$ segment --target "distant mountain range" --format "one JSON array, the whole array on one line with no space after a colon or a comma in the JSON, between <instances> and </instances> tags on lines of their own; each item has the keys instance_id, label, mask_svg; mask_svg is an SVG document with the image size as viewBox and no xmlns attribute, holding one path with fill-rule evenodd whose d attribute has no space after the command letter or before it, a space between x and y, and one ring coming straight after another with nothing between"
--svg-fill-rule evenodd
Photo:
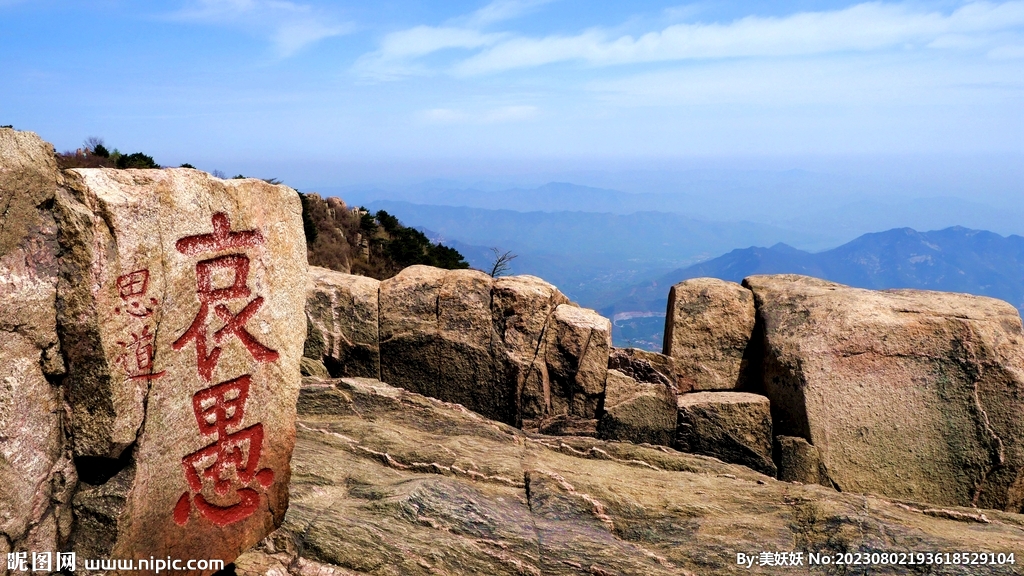
<instances>
[{"instance_id":1,"label":"distant mountain range","mask_svg":"<svg viewBox=\"0 0 1024 576\"><path fill-rule=\"evenodd\" d=\"M702 221L758 223L801 233L775 241L794 242L801 248L815 251L834 247L868 232L905 226L920 230L933 230L959 225L1006 234L1024 234L1024 212L1018 204L944 195L935 191L900 190L898 186L851 181L841 177L796 170L780 172L752 171L727 172L697 171L686 173L674 189L655 192L633 192L561 182L550 182L538 187L504 187L482 183L464 189L448 182L431 182L400 189L362 188L328 189L323 191L343 197L349 204L366 205L383 201L425 205L525 212L584 212L623 215L645 212L671 213Z\"/></svg>"},{"instance_id":2,"label":"distant mountain range","mask_svg":"<svg viewBox=\"0 0 1024 576\"><path fill-rule=\"evenodd\" d=\"M802 243L814 236L763 224L747 222L719 222L696 219L678 213L642 212L623 214L571 211L548 212L542 211L524 212L440 205L424 205L400 201L380 200L364 204L372 212L383 209L399 218L403 224L431 231L427 235L463 252L472 266L481 267L478 262L491 258L490 246L512 251L520 256L512 265L514 273L538 275L555 284L573 299L589 307L598 301L608 302L605 294L662 274L670 270L709 258L737 246L775 243L781 241Z\"/></svg>"},{"instance_id":3,"label":"distant mountain range","mask_svg":"<svg viewBox=\"0 0 1024 576\"><path fill-rule=\"evenodd\" d=\"M1002 299L1024 311L1024 236L1006 236L957 226L936 231L919 232L909 228L899 228L877 233L866 234L837 248L817 253L806 252L781 243L768 248L754 247L734 250L722 256L670 272L658 278L623 290L608 305L597 304L600 311L607 316L617 318L618 345L628 340L654 349L661 339L662 327L653 319L637 320L642 313L664 314L669 287L688 278L711 277L738 282L747 276L757 274L796 273L823 278L852 286L874 289L910 288L967 293Z\"/></svg>"}]
</instances>

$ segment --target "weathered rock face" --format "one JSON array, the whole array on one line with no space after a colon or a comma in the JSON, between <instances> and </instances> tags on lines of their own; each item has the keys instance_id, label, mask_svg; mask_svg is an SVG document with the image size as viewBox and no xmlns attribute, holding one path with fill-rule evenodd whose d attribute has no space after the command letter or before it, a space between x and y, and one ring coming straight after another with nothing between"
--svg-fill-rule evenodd
<instances>
[{"instance_id":1,"label":"weathered rock face","mask_svg":"<svg viewBox=\"0 0 1024 576\"><path fill-rule=\"evenodd\" d=\"M492 290L492 318L495 329L503 344L503 360L515 382L516 396L521 419L534 419L543 417L548 404L546 399L551 391L542 346L545 329L556 307L563 304L569 304L569 299L552 285L536 277L526 275L494 279Z\"/></svg>"},{"instance_id":2,"label":"weathered rock face","mask_svg":"<svg viewBox=\"0 0 1024 576\"><path fill-rule=\"evenodd\" d=\"M76 520L73 547L83 557L145 558L149 557L230 558L260 539L280 522L286 509L300 360L306 324L303 313L307 274L299 199L293 190L254 180L220 180L195 170L126 170L84 169L67 171L69 189L59 191L56 202L62 254L58 301L61 342L69 368L65 381L76 460L84 483L74 497Z\"/></svg>"},{"instance_id":3,"label":"weathered rock face","mask_svg":"<svg viewBox=\"0 0 1024 576\"><path fill-rule=\"evenodd\" d=\"M491 300L491 278L481 272L469 270L446 270L425 266L412 266L380 284L380 329L381 373L384 379L410 390L447 401L456 402L499 421L514 422L516 418L514 382L510 382L503 365L500 342L492 325Z\"/></svg>"},{"instance_id":4,"label":"weathered rock face","mask_svg":"<svg viewBox=\"0 0 1024 576\"><path fill-rule=\"evenodd\" d=\"M768 398L750 393L738 392L695 392L679 395L678 400L678 423L675 447L683 451L717 457L726 462L741 464L775 477L776 469L772 459L772 423Z\"/></svg>"},{"instance_id":5,"label":"weathered rock face","mask_svg":"<svg viewBox=\"0 0 1024 576\"><path fill-rule=\"evenodd\" d=\"M64 406L58 386L65 370L58 343L55 306L57 279L57 229L50 209L61 182L51 147L34 134L0 127L0 515L0 551L58 550L68 537L71 526L70 493L77 481L66 442Z\"/></svg>"},{"instance_id":6,"label":"weathered rock face","mask_svg":"<svg viewBox=\"0 0 1024 576\"><path fill-rule=\"evenodd\" d=\"M544 389L545 415L567 415L574 418L593 419L597 417L597 409L604 392L609 357L611 350L611 322L592 310L580 308L570 304L557 305L545 331L543 350L548 386Z\"/></svg>"},{"instance_id":7,"label":"weathered rock face","mask_svg":"<svg viewBox=\"0 0 1024 576\"><path fill-rule=\"evenodd\" d=\"M890 502L882 498L839 493L819 486L781 483L746 469L699 456L590 439L535 436L482 418L470 412L379 383L348 379L308 383L302 394L292 489L292 500L284 525L258 549L239 558L235 566L239 575L451 574L456 575L679 575L808 573L807 552L834 554L896 550L1018 550L1024 536L1020 515L965 509L929 509ZM755 555L764 550L802 553L804 566L791 568L754 564L751 568L737 565L736 552ZM971 565L972 576L1019 573L1016 566ZM920 568L890 564L870 566L872 575L913 574ZM932 565L930 574L967 574L963 566Z\"/></svg>"},{"instance_id":8,"label":"weathered rock face","mask_svg":"<svg viewBox=\"0 0 1024 576\"><path fill-rule=\"evenodd\" d=\"M662 384L678 392L689 392L689 388L680 389L678 385L683 383L677 381L674 359L669 356L635 348L613 348L609 358L609 368L617 370L639 382Z\"/></svg>"},{"instance_id":9,"label":"weathered rock face","mask_svg":"<svg viewBox=\"0 0 1024 576\"><path fill-rule=\"evenodd\" d=\"M603 409L597 428L598 436L604 439L665 445L672 445L677 423L677 401L675 392L665 383L639 382L633 378L616 370L609 369L607 378Z\"/></svg>"},{"instance_id":10,"label":"weathered rock face","mask_svg":"<svg viewBox=\"0 0 1024 576\"><path fill-rule=\"evenodd\" d=\"M758 351L749 348L755 325L755 310L752 293L738 284L711 278L697 278L678 283L670 288L665 329L664 354L673 357L681 383L680 388L699 391L720 390L748 390L757 388L756 375L750 374L750 358L757 358Z\"/></svg>"},{"instance_id":11,"label":"weathered rock face","mask_svg":"<svg viewBox=\"0 0 1024 576\"><path fill-rule=\"evenodd\" d=\"M774 456L778 469L778 479L784 481L793 481L807 484L812 483L821 483L826 475L822 473L820 457L817 448L811 445L803 438L787 436L776 436L774 446Z\"/></svg>"},{"instance_id":12,"label":"weathered rock face","mask_svg":"<svg viewBox=\"0 0 1024 576\"><path fill-rule=\"evenodd\" d=\"M309 282L306 298L306 313L308 328L304 356L322 362L330 374L335 377L347 376L380 378L379 323L379 307L378 296L380 281L368 277L345 274L322 268L310 267Z\"/></svg>"},{"instance_id":13,"label":"weathered rock face","mask_svg":"<svg viewBox=\"0 0 1024 576\"><path fill-rule=\"evenodd\" d=\"M830 481L844 491L868 492L947 505L969 505L1017 511L1024 506L1024 358L1024 341L1019 314L1011 305L998 300L963 295L916 291L873 292L801 276L753 276L744 282L753 290L766 333L765 386L771 401L777 434L806 437L818 450Z\"/></svg>"}]
</instances>

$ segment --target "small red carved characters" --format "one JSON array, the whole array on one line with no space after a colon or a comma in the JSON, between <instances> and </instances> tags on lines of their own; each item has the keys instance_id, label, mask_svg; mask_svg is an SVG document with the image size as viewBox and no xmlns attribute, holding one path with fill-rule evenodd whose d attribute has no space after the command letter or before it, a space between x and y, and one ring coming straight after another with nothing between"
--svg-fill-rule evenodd
<instances>
[{"instance_id":1,"label":"small red carved characters","mask_svg":"<svg viewBox=\"0 0 1024 576\"><path fill-rule=\"evenodd\" d=\"M263 425L258 423L243 429L232 432L228 429L240 427L243 417L252 377L246 375L199 391L193 397L193 410L202 436L216 436L215 442L182 458L182 463L189 490L181 496L174 510L174 521L180 525L188 523L193 503L201 515L217 525L224 526L247 518L258 509L260 494L250 486L254 480L264 489L273 484L274 472L268 468L257 469L263 443ZM234 490L239 502L222 507L207 500L203 495L204 479L212 483L215 495L222 497Z\"/></svg>"},{"instance_id":2,"label":"small red carved characters","mask_svg":"<svg viewBox=\"0 0 1024 576\"><path fill-rule=\"evenodd\" d=\"M149 269L141 269L118 277L116 281L120 298L125 304L125 308L117 307L114 311L119 314L123 311L128 314L140 318L147 318L152 315L153 309L145 303L145 295L148 289ZM153 307L157 304L157 300L149 297L148 304Z\"/></svg>"},{"instance_id":3,"label":"small red carved characters","mask_svg":"<svg viewBox=\"0 0 1024 576\"><path fill-rule=\"evenodd\" d=\"M153 361L154 355L153 336L147 323L152 315L158 300L148 297L148 307L146 295L148 289L149 269L140 269L118 277L116 281L119 297L125 305L115 308L115 313L120 314L123 310L128 316L129 324L142 324L141 330L129 332L130 337L116 343L124 350L116 359L126 373L129 380L154 380L163 376L165 372L153 372Z\"/></svg>"},{"instance_id":4,"label":"small red carved characters","mask_svg":"<svg viewBox=\"0 0 1024 576\"><path fill-rule=\"evenodd\" d=\"M193 395L192 406L200 434L205 437L216 436L214 442L182 458L182 465L188 489L179 499L173 511L173 521L182 526L188 523L193 507L206 519L219 526L225 526L248 518L259 508L260 490L273 484L274 470L259 467L264 435L262 422L241 429L252 379L250 375L244 375L200 390ZM221 212L212 217L213 233L185 237L176 242L177 251L187 255L210 253L213 257L196 263L196 285L200 306L196 316L188 328L172 345L174 351L180 350L190 343L195 343L198 375L209 383L223 350L220 346L230 337L236 338L257 362L268 363L278 360L279 354L258 341L245 327L262 306L265 298L253 295L248 283L250 260L246 254L234 252L261 245L265 240L258 230L231 232L229 218ZM241 299L248 300L238 313L232 313L226 303ZM211 332L211 322L214 315L224 324ZM206 486L212 487L212 492L203 493ZM230 250L235 253L215 255Z\"/></svg>"},{"instance_id":5,"label":"small red carved characters","mask_svg":"<svg viewBox=\"0 0 1024 576\"><path fill-rule=\"evenodd\" d=\"M153 345L153 334L150 333L148 324L139 333L131 332L131 338L128 342L118 341L118 344L127 351L119 356L116 360L122 365L130 380L154 380L164 375L167 371L152 372L152 362L154 354Z\"/></svg>"},{"instance_id":6,"label":"small red carved characters","mask_svg":"<svg viewBox=\"0 0 1024 576\"><path fill-rule=\"evenodd\" d=\"M237 337L256 361L264 363L276 361L279 354L257 341L245 328L246 322L259 311L265 300L260 296L251 301L237 314L232 314L223 302L251 296L251 292L247 285L250 259L245 254L229 254L201 261L196 265L197 291L201 306L191 325L172 345L173 350L180 350L190 342L195 342L199 375L210 382L222 350L219 346L229 336ZM213 216L214 233L186 237L176 242L177 251L188 255L261 245L264 240L259 231L230 232L230 221L224 213L218 213ZM214 347L210 347L209 339L211 306L218 317L227 324L213 333ZM215 277L223 278L225 273L232 279L227 286L215 287Z\"/></svg>"}]
</instances>

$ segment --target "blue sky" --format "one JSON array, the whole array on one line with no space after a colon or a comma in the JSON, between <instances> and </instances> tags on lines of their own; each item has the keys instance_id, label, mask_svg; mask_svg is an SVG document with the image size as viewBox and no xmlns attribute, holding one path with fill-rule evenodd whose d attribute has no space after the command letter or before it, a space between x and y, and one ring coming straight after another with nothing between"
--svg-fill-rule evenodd
<instances>
[{"instance_id":1,"label":"blue sky","mask_svg":"<svg viewBox=\"0 0 1024 576\"><path fill-rule=\"evenodd\" d=\"M965 164L1019 160L1024 154L1024 2L907 2L713 1L692 3L553 0L323 2L314 0L196 0L137 2L110 0L0 0L0 123L35 131L62 149L76 148L87 136L99 136L123 151L146 151L165 164L192 163L203 168L284 178L298 186L338 185L404 175L411 178L508 171L547 171L693 164L694 159L765 158L961 158Z\"/></svg>"}]
</instances>

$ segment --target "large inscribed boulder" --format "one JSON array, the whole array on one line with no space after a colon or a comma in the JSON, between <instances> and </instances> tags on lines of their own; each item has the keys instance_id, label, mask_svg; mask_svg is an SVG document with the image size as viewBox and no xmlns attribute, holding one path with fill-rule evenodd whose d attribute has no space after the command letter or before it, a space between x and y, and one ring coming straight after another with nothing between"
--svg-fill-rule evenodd
<instances>
[{"instance_id":1,"label":"large inscribed boulder","mask_svg":"<svg viewBox=\"0 0 1024 576\"><path fill-rule=\"evenodd\" d=\"M307 358L322 362L334 377L346 376L380 378L380 358L378 326L379 307L378 296L380 282L372 278L348 274L311 266L306 298L306 311L308 330L304 353Z\"/></svg>"},{"instance_id":2,"label":"large inscribed boulder","mask_svg":"<svg viewBox=\"0 0 1024 576\"><path fill-rule=\"evenodd\" d=\"M67 171L69 189L58 192L57 209L63 253L58 294L58 319L69 370L65 381L77 462L90 473L73 500L78 521L72 544L81 557L149 558L156 557L232 559L279 525L286 510L296 402L306 321L303 313L307 274L299 198L293 190L256 180L221 180L195 170L131 170L83 169Z\"/></svg>"},{"instance_id":3,"label":"large inscribed boulder","mask_svg":"<svg viewBox=\"0 0 1024 576\"><path fill-rule=\"evenodd\" d=\"M56 328L57 230L50 208L61 181L51 146L32 133L0 128L0 547L7 551L58 550L68 537L71 525L70 491L75 487L75 475L62 426L63 405L58 385L64 372Z\"/></svg>"},{"instance_id":4,"label":"large inscribed boulder","mask_svg":"<svg viewBox=\"0 0 1024 576\"><path fill-rule=\"evenodd\" d=\"M908 290L876 292L797 275L751 276L744 283L753 290L765 332L765 384L778 434L805 438L817 448L829 483L843 491L868 492L944 505L977 506L1019 512L1024 504L1024 339L1019 314L1010 304L995 299L956 294Z\"/></svg>"},{"instance_id":5,"label":"large inscribed boulder","mask_svg":"<svg viewBox=\"0 0 1024 576\"><path fill-rule=\"evenodd\" d=\"M669 290L663 353L674 358L682 389L701 391L720 390L748 390L756 387L749 372L752 350L748 350L755 325L754 301L751 292L738 284L712 278L697 278L678 283Z\"/></svg>"}]
</instances>

